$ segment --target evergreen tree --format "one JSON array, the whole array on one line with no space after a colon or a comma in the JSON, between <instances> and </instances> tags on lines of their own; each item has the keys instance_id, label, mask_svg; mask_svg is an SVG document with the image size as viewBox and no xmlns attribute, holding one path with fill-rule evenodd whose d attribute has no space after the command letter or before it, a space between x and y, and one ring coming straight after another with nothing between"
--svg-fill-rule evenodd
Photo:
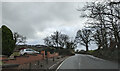
<instances>
[{"instance_id":1,"label":"evergreen tree","mask_svg":"<svg viewBox=\"0 0 120 71\"><path fill-rule=\"evenodd\" d=\"M2 28L2 54L4 55L8 55L9 56L13 51L15 47L15 40L13 38L13 33L12 32L7 26L3 25Z\"/></svg>"}]
</instances>

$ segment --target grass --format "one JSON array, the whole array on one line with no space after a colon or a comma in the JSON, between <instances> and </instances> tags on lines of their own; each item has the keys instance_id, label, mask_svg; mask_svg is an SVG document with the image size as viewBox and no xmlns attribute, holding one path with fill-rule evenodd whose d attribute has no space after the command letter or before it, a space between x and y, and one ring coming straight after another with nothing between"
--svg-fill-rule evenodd
<instances>
[{"instance_id":1,"label":"grass","mask_svg":"<svg viewBox=\"0 0 120 71\"><path fill-rule=\"evenodd\" d=\"M113 50L109 49L105 49L95 50L90 50L87 52L83 51L85 52L78 52L81 54L89 54L94 56L100 58L113 61L117 61L116 62L120 60L119 53L120 53L120 49L119 51L117 48Z\"/></svg>"},{"instance_id":2,"label":"grass","mask_svg":"<svg viewBox=\"0 0 120 71\"><path fill-rule=\"evenodd\" d=\"M3 63L0 59L0 65L3 65Z\"/></svg>"},{"instance_id":3,"label":"grass","mask_svg":"<svg viewBox=\"0 0 120 71\"><path fill-rule=\"evenodd\" d=\"M120 50L116 49L113 50L109 49L105 50L101 49L100 50L96 50L90 53L92 54L92 55L100 58L113 61L117 61L120 60L120 58L118 54L120 53Z\"/></svg>"},{"instance_id":4,"label":"grass","mask_svg":"<svg viewBox=\"0 0 120 71\"><path fill-rule=\"evenodd\" d=\"M12 56L20 56L20 53L18 52L14 52L14 53L10 55Z\"/></svg>"},{"instance_id":5,"label":"grass","mask_svg":"<svg viewBox=\"0 0 120 71\"><path fill-rule=\"evenodd\" d=\"M90 50L86 53L91 54L96 51L94 50Z\"/></svg>"}]
</instances>

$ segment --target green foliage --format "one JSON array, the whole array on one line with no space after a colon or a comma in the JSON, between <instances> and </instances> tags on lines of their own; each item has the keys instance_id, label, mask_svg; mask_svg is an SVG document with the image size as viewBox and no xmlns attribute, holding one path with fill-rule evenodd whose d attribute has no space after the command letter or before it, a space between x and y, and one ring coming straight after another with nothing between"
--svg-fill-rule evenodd
<instances>
[{"instance_id":1,"label":"green foliage","mask_svg":"<svg viewBox=\"0 0 120 71\"><path fill-rule=\"evenodd\" d=\"M7 27L4 25L2 27L2 54L4 55L8 55L9 56L13 51L15 47L15 42L13 38L13 34L11 30Z\"/></svg>"}]
</instances>

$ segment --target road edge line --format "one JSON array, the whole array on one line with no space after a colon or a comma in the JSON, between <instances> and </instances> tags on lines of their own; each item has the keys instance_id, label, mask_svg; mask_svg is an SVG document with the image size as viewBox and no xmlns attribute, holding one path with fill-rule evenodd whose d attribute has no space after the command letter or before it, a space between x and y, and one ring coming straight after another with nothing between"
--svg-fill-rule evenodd
<instances>
[{"instance_id":1,"label":"road edge line","mask_svg":"<svg viewBox=\"0 0 120 71\"><path fill-rule=\"evenodd\" d=\"M61 62L63 63L60 63L60 64L55 71L59 71L58 70L67 59L71 57L69 57L65 59Z\"/></svg>"},{"instance_id":2,"label":"road edge line","mask_svg":"<svg viewBox=\"0 0 120 71\"><path fill-rule=\"evenodd\" d=\"M56 63L51 66L48 68L50 69L56 65Z\"/></svg>"}]
</instances>

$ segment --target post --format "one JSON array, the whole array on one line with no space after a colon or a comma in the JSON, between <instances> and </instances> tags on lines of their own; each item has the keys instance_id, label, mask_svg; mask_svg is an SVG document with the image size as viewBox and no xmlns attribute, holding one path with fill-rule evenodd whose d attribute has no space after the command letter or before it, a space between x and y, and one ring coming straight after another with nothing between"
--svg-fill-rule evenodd
<instances>
[{"instance_id":1,"label":"post","mask_svg":"<svg viewBox=\"0 0 120 71\"><path fill-rule=\"evenodd\" d=\"M31 71L31 61L29 64L29 71Z\"/></svg>"},{"instance_id":2,"label":"post","mask_svg":"<svg viewBox=\"0 0 120 71\"><path fill-rule=\"evenodd\" d=\"M48 64L48 56L46 59L46 63Z\"/></svg>"},{"instance_id":3,"label":"post","mask_svg":"<svg viewBox=\"0 0 120 71\"><path fill-rule=\"evenodd\" d=\"M39 59L37 62L37 65L41 64L40 63Z\"/></svg>"},{"instance_id":4,"label":"post","mask_svg":"<svg viewBox=\"0 0 120 71\"><path fill-rule=\"evenodd\" d=\"M55 59L53 56L53 61L54 63Z\"/></svg>"},{"instance_id":5,"label":"post","mask_svg":"<svg viewBox=\"0 0 120 71\"><path fill-rule=\"evenodd\" d=\"M45 51L41 51L42 56L43 54L43 59L45 59Z\"/></svg>"}]
</instances>

